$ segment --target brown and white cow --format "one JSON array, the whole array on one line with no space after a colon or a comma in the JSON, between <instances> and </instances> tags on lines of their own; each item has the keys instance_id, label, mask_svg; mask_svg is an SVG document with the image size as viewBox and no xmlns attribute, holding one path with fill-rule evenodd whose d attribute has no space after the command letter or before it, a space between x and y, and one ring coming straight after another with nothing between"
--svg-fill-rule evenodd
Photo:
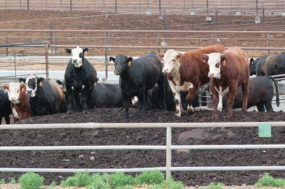
<instances>
[{"instance_id":1,"label":"brown and white cow","mask_svg":"<svg viewBox=\"0 0 285 189\"><path fill-rule=\"evenodd\" d=\"M227 111L227 117L232 117L232 108L238 86L241 85L242 89L243 100L242 109L245 112L247 108L248 101L249 85L249 72L248 61L246 53L241 49L237 47L232 47L221 53L212 53L203 57L206 59L209 65L209 71L208 75L210 79L211 93L212 91L214 110L212 116L214 118L218 118L218 114L217 110L222 111L223 106L222 103L222 99L224 95L227 95L226 107Z\"/></svg>"},{"instance_id":2,"label":"brown and white cow","mask_svg":"<svg viewBox=\"0 0 285 189\"><path fill-rule=\"evenodd\" d=\"M164 63L163 71L167 76L170 86L174 96L174 100L176 104L176 110L175 115L181 118L181 101L180 92L184 91L188 91L186 98L188 104L187 111L192 112L194 111L192 104L192 102L195 96L195 93L198 87L203 85L209 82L208 74L209 68L208 64L203 60L203 55L215 52L224 52L224 46L219 44L210 46L186 52L185 53L177 51L171 49L166 52L163 56L163 65Z\"/></svg>"},{"instance_id":3,"label":"brown and white cow","mask_svg":"<svg viewBox=\"0 0 285 189\"><path fill-rule=\"evenodd\" d=\"M11 107L14 119L14 121L19 121L17 120L25 119L29 117L31 117L29 110L29 100L27 95L26 94L26 88L25 83L10 82L9 84L5 85L2 87L4 90L8 92L8 96L10 101L11 101Z\"/></svg>"}]
</instances>

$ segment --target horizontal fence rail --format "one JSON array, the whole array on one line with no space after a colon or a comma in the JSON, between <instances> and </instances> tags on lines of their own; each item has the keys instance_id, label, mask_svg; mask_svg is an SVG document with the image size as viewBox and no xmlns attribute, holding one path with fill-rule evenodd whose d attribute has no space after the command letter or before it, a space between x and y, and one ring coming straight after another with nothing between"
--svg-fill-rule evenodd
<instances>
[{"instance_id":1,"label":"horizontal fence rail","mask_svg":"<svg viewBox=\"0 0 285 189\"><path fill-rule=\"evenodd\" d=\"M25 172L29 171L40 172L59 172L66 173L82 171L95 172L101 173L102 172L138 172L154 170L166 171L166 177L171 177L171 171L249 171L272 170L285 170L285 166L227 166L221 167L217 166L203 167L171 167L171 151L181 149L190 149L195 150L210 149L214 150L221 149L276 149L285 149L285 144L272 144L260 145L256 144L246 145L172 145L172 128L181 128L185 127L190 128L202 128L217 127L221 128L228 127L234 128L235 127L257 127L264 122L217 122L213 123L208 123L76 123L54 124L29 124L17 125L13 124L8 126L6 125L1 125L0 130L15 129L87 129L110 128L166 128L166 145L122 145L82 146L4 146L0 147L0 151L21 151L34 150L38 151L51 150L166 150L166 167L135 168L113 169L93 169L83 168L79 169L45 168L0 168L0 172ZM270 122L269 124L273 127L285 127L285 122Z\"/></svg>"}]
</instances>

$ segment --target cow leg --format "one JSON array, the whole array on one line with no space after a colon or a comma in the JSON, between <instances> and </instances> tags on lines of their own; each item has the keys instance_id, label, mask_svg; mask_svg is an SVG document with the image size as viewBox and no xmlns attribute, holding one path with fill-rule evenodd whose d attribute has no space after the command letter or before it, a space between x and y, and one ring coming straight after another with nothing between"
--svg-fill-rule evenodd
<instances>
[{"instance_id":1,"label":"cow leg","mask_svg":"<svg viewBox=\"0 0 285 189\"><path fill-rule=\"evenodd\" d=\"M273 112L273 110L272 106L271 101L267 101L265 104L266 111L269 112Z\"/></svg>"},{"instance_id":2,"label":"cow leg","mask_svg":"<svg viewBox=\"0 0 285 189\"><path fill-rule=\"evenodd\" d=\"M166 109L165 94L166 93L165 90L165 85L166 85L165 83L166 79L165 81L165 76L166 75L162 74L161 73L160 78L158 82L158 84L160 91L160 97L162 100L160 101L164 102L162 104L162 109Z\"/></svg>"},{"instance_id":3,"label":"cow leg","mask_svg":"<svg viewBox=\"0 0 285 189\"><path fill-rule=\"evenodd\" d=\"M197 86L195 85L194 87L194 84L192 88L189 88L186 98L186 102L188 103L187 110L189 113L194 113L194 109L192 105L192 102L195 97L196 89L197 91Z\"/></svg>"},{"instance_id":4,"label":"cow leg","mask_svg":"<svg viewBox=\"0 0 285 189\"><path fill-rule=\"evenodd\" d=\"M92 93L93 89L91 89L87 91L87 106L89 110L93 108L93 106Z\"/></svg>"},{"instance_id":5,"label":"cow leg","mask_svg":"<svg viewBox=\"0 0 285 189\"><path fill-rule=\"evenodd\" d=\"M10 124L10 118L8 114L7 116L6 114L5 119L6 124Z\"/></svg>"},{"instance_id":6,"label":"cow leg","mask_svg":"<svg viewBox=\"0 0 285 189\"><path fill-rule=\"evenodd\" d=\"M176 90L175 86L172 81L169 81L169 84L171 89L173 93L174 101L176 105L176 107L175 116L180 117L181 117L182 106L181 105L181 99L180 92Z\"/></svg>"},{"instance_id":7,"label":"cow leg","mask_svg":"<svg viewBox=\"0 0 285 189\"><path fill-rule=\"evenodd\" d=\"M214 109L212 113L212 118L213 118L217 119L219 116L217 108L219 102L218 93L215 89L214 85L215 84L211 83L211 90L212 94L213 104Z\"/></svg>"},{"instance_id":8,"label":"cow leg","mask_svg":"<svg viewBox=\"0 0 285 189\"><path fill-rule=\"evenodd\" d=\"M123 106L125 109L125 119L129 119L129 116L128 111L132 104L131 98L128 97L123 95Z\"/></svg>"},{"instance_id":9,"label":"cow leg","mask_svg":"<svg viewBox=\"0 0 285 189\"><path fill-rule=\"evenodd\" d=\"M80 102L80 97L79 93L75 92L73 92L73 93L75 104L76 105L74 109L75 112L79 112L83 111L83 107L81 101Z\"/></svg>"},{"instance_id":10,"label":"cow leg","mask_svg":"<svg viewBox=\"0 0 285 189\"><path fill-rule=\"evenodd\" d=\"M229 118L233 117L232 116L232 109L236 93L237 87L232 87L232 89L231 87L227 96L227 100L226 104L227 103L226 105L227 113L226 117Z\"/></svg>"},{"instance_id":11,"label":"cow leg","mask_svg":"<svg viewBox=\"0 0 285 189\"><path fill-rule=\"evenodd\" d=\"M264 104L260 102L261 103L259 103L256 105L259 112L265 112Z\"/></svg>"},{"instance_id":12,"label":"cow leg","mask_svg":"<svg viewBox=\"0 0 285 189\"><path fill-rule=\"evenodd\" d=\"M243 84L242 85L242 90L243 98L242 111L245 112L246 112L248 104L248 100L249 88L249 79Z\"/></svg>"}]
</instances>

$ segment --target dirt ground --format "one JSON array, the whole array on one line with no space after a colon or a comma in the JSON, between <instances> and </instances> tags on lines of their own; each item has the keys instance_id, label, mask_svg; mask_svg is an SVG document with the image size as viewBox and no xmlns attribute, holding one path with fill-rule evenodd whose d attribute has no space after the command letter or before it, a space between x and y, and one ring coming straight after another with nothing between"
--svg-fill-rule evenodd
<instances>
[{"instance_id":1,"label":"dirt ground","mask_svg":"<svg viewBox=\"0 0 285 189\"><path fill-rule=\"evenodd\" d=\"M118 151L114 151L61 151L47 152L43 151L11 152L7 151L1 152L0 161L0 167L10 167L35 168L39 167L50 168L121 168L144 167L156 167L165 166L165 151L137 150L132 151L128 150ZM139 145L161 145L165 144L165 129L150 129L136 128L134 129L70 129L48 130L2 130L0 134L0 146L49 145ZM173 151L172 166L258 166L262 165L267 166L285 166L285 154L284 150L276 149L264 149L262 150L192 150L188 152ZM215 128L173 129L173 144L284 144L285 140L285 127L273 127L271 138L258 138L258 128ZM136 109L130 109L130 118L127 122L235 122L240 121L244 122L253 121L269 122L270 121L285 121L285 116L284 112L261 113L255 112L245 112L235 111L232 119L226 119L224 111L218 119L211 119L211 111L201 111L191 115L184 113L181 118L174 117L174 112L160 111L151 111L144 114L143 118L138 118ZM207 185L211 182L221 182L227 185L253 185L265 172L269 172L272 176L276 177L285 178L285 171L220 171L200 172L173 172L174 179L182 181L186 186ZM67 113L30 118L19 122L19 124L48 123L112 122L126 122L123 117L121 108L105 108L77 113ZM46 185L55 180L58 182L73 174L54 173L41 173L45 178ZM1 172L0 177L8 181L11 177L18 178L22 173L5 173Z\"/></svg>"}]
</instances>

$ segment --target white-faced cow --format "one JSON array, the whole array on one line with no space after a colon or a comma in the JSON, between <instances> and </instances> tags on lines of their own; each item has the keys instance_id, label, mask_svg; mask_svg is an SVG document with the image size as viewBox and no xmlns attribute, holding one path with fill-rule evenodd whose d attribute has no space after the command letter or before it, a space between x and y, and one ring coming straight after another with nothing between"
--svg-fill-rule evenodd
<instances>
[{"instance_id":1,"label":"white-faced cow","mask_svg":"<svg viewBox=\"0 0 285 189\"><path fill-rule=\"evenodd\" d=\"M163 57L163 65L164 63L163 71L167 76L170 86L174 96L176 106L176 110L175 115L181 118L181 110L182 112L181 103L181 99L180 92L185 91L187 92L186 101L188 104L187 110L190 112L194 111L192 104L193 99L194 99L197 88L209 82L208 74L209 68L208 63L203 61L203 55L214 52L224 52L224 46L217 44L219 45L214 45L191 51L186 52L184 53L176 51L171 49L166 52Z\"/></svg>"},{"instance_id":2,"label":"white-faced cow","mask_svg":"<svg viewBox=\"0 0 285 189\"><path fill-rule=\"evenodd\" d=\"M76 112L84 110L83 109L84 104L86 104L88 109L94 108L93 107L92 97L92 93L94 85L97 81L97 73L93 66L89 62L83 55L88 51L88 48L83 49L77 46L77 47L71 50L70 49L66 49L67 54L72 54L72 57L68 64L66 68L64 77L66 86L66 92L68 103L68 110Z\"/></svg>"},{"instance_id":3,"label":"white-faced cow","mask_svg":"<svg viewBox=\"0 0 285 189\"><path fill-rule=\"evenodd\" d=\"M50 83L50 82L41 77L37 77L36 75L32 74L30 74L25 80L26 87L27 89L27 93L30 99L30 112L32 117L35 116L40 116L49 114L62 113L67 111L67 106L65 101L65 97L62 91L58 85L54 83ZM22 78L21 81L23 80Z\"/></svg>"},{"instance_id":4,"label":"white-faced cow","mask_svg":"<svg viewBox=\"0 0 285 189\"><path fill-rule=\"evenodd\" d=\"M0 125L2 121L2 117L6 118L5 119L6 124L10 124L10 119L9 115L11 114L10 102L8 98L8 94L6 93L1 89L0 90Z\"/></svg>"},{"instance_id":5,"label":"white-faced cow","mask_svg":"<svg viewBox=\"0 0 285 189\"><path fill-rule=\"evenodd\" d=\"M214 119L219 117L217 110L222 111L223 106L222 101L223 96L227 95L226 110L227 108L227 118L232 117L232 108L238 86L241 85L242 89L243 99L242 109L244 112L247 110L247 106L249 86L249 72L248 61L246 53L241 49L237 47L232 47L221 53L213 53L204 56L205 61L207 61L209 65L209 71L208 75L211 79L210 82L211 90L213 98L213 102L214 108L212 116Z\"/></svg>"},{"instance_id":6,"label":"white-faced cow","mask_svg":"<svg viewBox=\"0 0 285 189\"><path fill-rule=\"evenodd\" d=\"M21 82L22 83L16 82L11 82L8 84L3 86L3 88L6 92L7 91L9 99L11 102L11 108L13 115L14 120L15 122L19 120L25 119L31 117L29 110L29 99L26 93L26 88L25 83Z\"/></svg>"},{"instance_id":7,"label":"white-faced cow","mask_svg":"<svg viewBox=\"0 0 285 189\"><path fill-rule=\"evenodd\" d=\"M157 82L160 89L160 95L163 100L164 98L164 76L162 72L162 65L158 57L154 52L151 52L139 58L133 60L133 57L128 57L124 55L119 55L115 57L117 58L110 57L110 61L115 62L115 68L114 73L120 76L119 82L121 89L123 101L123 105L125 109L125 118L129 119L128 111L132 104L131 99L135 96L137 96L139 100L139 116L141 116L142 111L146 111L147 96L148 90L152 88Z\"/></svg>"}]
</instances>

